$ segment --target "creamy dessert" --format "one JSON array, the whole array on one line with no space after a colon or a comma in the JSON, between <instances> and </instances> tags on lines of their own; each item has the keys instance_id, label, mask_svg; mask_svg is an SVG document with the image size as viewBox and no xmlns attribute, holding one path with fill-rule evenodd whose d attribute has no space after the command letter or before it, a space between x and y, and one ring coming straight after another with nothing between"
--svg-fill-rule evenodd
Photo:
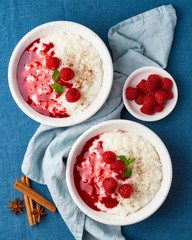
<instances>
[{"instance_id":1,"label":"creamy dessert","mask_svg":"<svg viewBox=\"0 0 192 240\"><path fill-rule=\"evenodd\" d=\"M126 216L139 210L151 201L155 196L161 185L162 177L162 167L159 156L154 147L148 140L143 137L133 133L119 130L114 130L112 131L108 131L94 137L86 143L81 153L77 157L74 167L74 180L77 191L84 202L91 208L97 211L103 211L113 215Z\"/></svg>"},{"instance_id":2,"label":"creamy dessert","mask_svg":"<svg viewBox=\"0 0 192 240\"><path fill-rule=\"evenodd\" d=\"M17 78L20 92L26 102L34 109L41 114L52 117L69 117L72 115L83 112L95 99L99 92L102 85L103 77L103 68L101 59L98 52L92 44L78 35L67 32L58 32L38 39L28 46L23 53L19 62Z\"/></svg>"}]
</instances>

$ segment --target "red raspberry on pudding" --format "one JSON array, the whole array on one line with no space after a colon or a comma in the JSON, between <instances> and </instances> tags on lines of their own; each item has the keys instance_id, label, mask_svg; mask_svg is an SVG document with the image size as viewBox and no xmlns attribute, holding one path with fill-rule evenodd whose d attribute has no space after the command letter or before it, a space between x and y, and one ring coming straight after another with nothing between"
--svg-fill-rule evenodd
<instances>
[{"instance_id":1,"label":"red raspberry on pudding","mask_svg":"<svg viewBox=\"0 0 192 240\"><path fill-rule=\"evenodd\" d=\"M110 164L115 161L116 161L116 154L114 152L110 151L105 151L102 155L103 161L108 164Z\"/></svg>"},{"instance_id":2,"label":"red raspberry on pudding","mask_svg":"<svg viewBox=\"0 0 192 240\"><path fill-rule=\"evenodd\" d=\"M112 171L121 175L123 175L123 174L125 170L125 166L124 162L120 161L122 160L117 160L113 162L112 162L110 166L110 168Z\"/></svg>"},{"instance_id":3,"label":"red raspberry on pudding","mask_svg":"<svg viewBox=\"0 0 192 240\"><path fill-rule=\"evenodd\" d=\"M132 185L128 184L124 184L120 186L118 190L118 193L122 196L120 197L126 198L130 198L132 191Z\"/></svg>"},{"instance_id":4,"label":"red raspberry on pudding","mask_svg":"<svg viewBox=\"0 0 192 240\"><path fill-rule=\"evenodd\" d=\"M48 69L53 70L57 69L59 66L59 59L56 57L47 57L46 60L45 64Z\"/></svg>"},{"instance_id":5,"label":"red raspberry on pudding","mask_svg":"<svg viewBox=\"0 0 192 240\"><path fill-rule=\"evenodd\" d=\"M129 87L126 89L126 96L127 100L131 100L131 101L135 99L139 94L139 90L137 88Z\"/></svg>"},{"instance_id":6,"label":"red raspberry on pudding","mask_svg":"<svg viewBox=\"0 0 192 240\"><path fill-rule=\"evenodd\" d=\"M65 80L63 81L68 81L72 79L74 76L75 75L73 70L70 68L62 68L60 72L60 75L61 79Z\"/></svg>"},{"instance_id":7,"label":"red raspberry on pudding","mask_svg":"<svg viewBox=\"0 0 192 240\"><path fill-rule=\"evenodd\" d=\"M78 101L80 98L80 92L75 88L71 88L66 92L66 96L65 96L67 101L71 103Z\"/></svg>"},{"instance_id":8,"label":"red raspberry on pudding","mask_svg":"<svg viewBox=\"0 0 192 240\"><path fill-rule=\"evenodd\" d=\"M114 193L117 187L117 181L112 177L107 177L109 178L105 178L103 181L103 183L102 183L106 193L110 194Z\"/></svg>"}]
</instances>

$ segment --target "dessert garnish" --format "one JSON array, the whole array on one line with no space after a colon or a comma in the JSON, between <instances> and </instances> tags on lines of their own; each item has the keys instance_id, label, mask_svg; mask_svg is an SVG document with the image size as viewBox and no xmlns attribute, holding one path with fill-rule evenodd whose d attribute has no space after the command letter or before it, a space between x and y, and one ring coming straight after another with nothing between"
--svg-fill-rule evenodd
<instances>
[{"instance_id":1,"label":"dessert garnish","mask_svg":"<svg viewBox=\"0 0 192 240\"><path fill-rule=\"evenodd\" d=\"M59 59L56 57L47 57L46 62L47 63L45 63L47 68L53 70L58 68L59 66Z\"/></svg>"},{"instance_id":2,"label":"dessert garnish","mask_svg":"<svg viewBox=\"0 0 192 240\"><path fill-rule=\"evenodd\" d=\"M126 92L126 96L127 100L131 100L129 101L135 100L135 103L142 106L140 109L141 112L145 114L151 115L155 113L155 112L159 112L163 111L167 101L173 98L173 94L171 90L173 83L171 79L167 78L163 78L160 76L156 74L152 74L148 76L147 80L143 79L137 84L136 88L131 87L127 87Z\"/></svg>"},{"instance_id":3,"label":"dessert garnish","mask_svg":"<svg viewBox=\"0 0 192 240\"><path fill-rule=\"evenodd\" d=\"M110 194L114 193L117 187L117 181L112 177L107 177L109 178L105 178L103 181L103 186L105 190L106 193Z\"/></svg>"},{"instance_id":4,"label":"dessert garnish","mask_svg":"<svg viewBox=\"0 0 192 240\"><path fill-rule=\"evenodd\" d=\"M108 164L110 164L110 169L114 172L121 176L126 178L131 177L132 173L132 170L130 166L129 165L135 162L135 158L133 158L129 160L123 155L117 156L120 160L116 160L116 155L114 152L110 151L105 151L102 156L104 161ZM104 189L107 194L111 194L115 193L117 186L117 181L112 177L108 177L104 179L102 183ZM130 198L132 190L132 185L130 184L124 184L119 187L118 192L123 198Z\"/></svg>"},{"instance_id":5,"label":"dessert garnish","mask_svg":"<svg viewBox=\"0 0 192 240\"><path fill-rule=\"evenodd\" d=\"M56 82L50 86L55 90L55 92L60 95L64 92L63 86L64 84L65 87L65 81L67 81L71 80L74 76L74 71L70 68L63 68L60 72L56 69L55 69L53 74L52 75L52 79ZM80 98L80 92L75 88L70 88L66 93L66 100L71 103L78 101ZM56 81L61 80L58 82ZM63 83L63 85L61 84Z\"/></svg>"},{"instance_id":6,"label":"dessert garnish","mask_svg":"<svg viewBox=\"0 0 192 240\"><path fill-rule=\"evenodd\" d=\"M45 208L43 207L42 209L39 204L37 204L36 209L35 209L31 212L35 217L36 221L39 223L41 218L42 219L45 217L43 216L47 216L47 214L43 212Z\"/></svg>"},{"instance_id":7,"label":"dessert garnish","mask_svg":"<svg viewBox=\"0 0 192 240\"><path fill-rule=\"evenodd\" d=\"M53 75L52 73L52 78L55 82L56 81L58 80L60 76L60 72L56 69L55 69Z\"/></svg>"},{"instance_id":8,"label":"dessert garnish","mask_svg":"<svg viewBox=\"0 0 192 240\"><path fill-rule=\"evenodd\" d=\"M107 164L111 164L112 162L116 161L116 154L114 152L110 151L106 151L102 154L103 160L103 161L107 163Z\"/></svg>"},{"instance_id":9,"label":"dessert garnish","mask_svg":"<svg viewBox=\"0 0 192 240\"><path fill-rule=\"evenodd\" d=\"M73 70L70 68L62 68L60 72L60 74L61 78L65 81L67 81L71 80L74 76L75 75Z\"/></svg>"},{"instance_id":10,"label":"dessert garnish","mask_svg":"<svg viewBox=\"0 0 192 240\"><path fill-rule=\"evenodd\" d=\"M121 155L117 157L125 164L125 169L123 175L123 177L131 177L132 173L132 170L130 166L129 165L133 163L134 161L135 163L135 158L133 158L129 160L123 155Z\"/></svg>"},{"instance_id":11,"label":"dessert garnish","mask_svg":"<svg viewBox=\"0 0 192 240\"><path fill-rule=\"evenodd\" d=\"M132 185L130 184L123 184L119 187L118 192L123 198L130 198L132 190Z\"/></svg>"},{"instance_id":12,"label":"dessert garnish","mask_svg":"<svg viewBox=\"0 0 192 240\"><path fill-rule=\"evenodd\" d=\"M22 199L18 201L16 197L15 199L15 202L11 201L8 202L12 205L7 206L7 208L12 208L10 211L10 213L14 211L15 213L16 216L18 212L23 213L22 208L26 206L21 204L23 200Z\"/></svg>"},{"instance_id":13,"label":"dessert garnish","mask_svg":"<svg viewBox=\"0 0 192 240\"><path fill-rule=\"evenodd\" d=\"M55 90L55 92L60 95L62 94L64 90L63 91L63 86L59 83L55 82L55 83L50 86Z\"/></svg>"},{"instance_id":14,"label":"dessert garnish","mask_svg":"<svg viewBox=\"0 0 192 240\"><path fill-rule=\"evenodd\" d=\"M53 84L51 84L51 87L54 89L57 94L61 95L62 94L64 90L63 91L63 86L59 83L57 82L60 76L60 72L56 69L54 69L54 73L52 75L52 79L56 82Z\"/></svg>"},{"instance_id":15,"label":"dessert garnish","mask_svg":"<svg viewBox=\"0 0 192 240\"><path fill-rule=\"evenodd\" d=\"M75 88L71 88L66 92L66 96L65 96L67 101L71 103L78 101L80 98L80 92Z\"/></svg>"},{"instance_id":16,"label":"dessert garnish","mask_svg":"<svg viewBox=\"0 0 192 240\"><path fill-rule=\"evenodd\" d=\"M120 161L122 160L117 160L113 162L112 162L110 166L110 168L113 172L117 173L122 176L124 174L125 170L125 166L124 162Z\"/></svg>"},{"instance_id":17,"label":"dessert garnish","mask_svg":"<svg viewBox=\"0 0 192 240\"><path fill-rule=\"evenodd\" d=\"M124 177L130 177L132 175L132 171L129 165L135 162L135 158L133 158L130 160L129 160L123 155L118 156L118 158L121 160L117 160L117 157L115 153L111 151L105 151L102 155L103 161L108 164L110 164L110 169L114 172Z\"/></svg>"}]
</instances>

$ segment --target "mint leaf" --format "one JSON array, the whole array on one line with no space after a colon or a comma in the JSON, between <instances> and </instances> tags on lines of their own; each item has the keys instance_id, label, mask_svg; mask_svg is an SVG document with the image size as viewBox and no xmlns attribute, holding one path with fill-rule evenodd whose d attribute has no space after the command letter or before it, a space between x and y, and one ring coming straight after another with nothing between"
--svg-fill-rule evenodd
<instances>
[{"instance_id":1,"label":"mint leaf","mask_svg":"<svg viewBox=\"0 0 192 240\"><path fill-rule=\"evenodd\" d=\"M56 69L55 69L53 75L52 73L52 78L55 82L56 81L58 80L60 76L60 72Z\"/></svg>"},{"instance_id":2,"label":"mint leaf","mask_svg":"<svg viewBox=\"0 0 192 240\"><path fill-rule=\"evenodd\" d=\"M60 95L63 93L63 86L60 84L56 82L50 86L55 90L55 92Z\"/></svg>"},{"instance_id":3,"label":"mint leaf","mask_svg":"<svg viewBox=\"0 0 192 240\"><path fill-rule=\"evenodd\" d=\"M123 174L123 177L130 177L132 174L132 169L128 166L125 170Z\"/></svg>"},{"instance_id":4,"label":"mint leaf","mask_svg":"<svg viewBox=\"0 0 192 240\"><path fill-rule=\"evenodd\" d=\"M132 163L135 162L135 158L132 158L129 162L130 165Z\"/></svg>"},{"instance_id":5,"label":"mint leaf","mask_svg":"<svg viewBox=\"0 0 192 240\"><path fill-rule=\"evenodd\" d=\"M129 164L129 162L125 156L124 155L121 155L117 157L126 164Z\"/></svg>"}]
</instances>

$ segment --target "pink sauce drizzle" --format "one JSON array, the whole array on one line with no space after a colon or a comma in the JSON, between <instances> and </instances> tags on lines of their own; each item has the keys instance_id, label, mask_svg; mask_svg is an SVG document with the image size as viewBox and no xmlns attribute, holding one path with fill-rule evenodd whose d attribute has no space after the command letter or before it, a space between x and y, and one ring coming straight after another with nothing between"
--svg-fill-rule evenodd
<instances>
[{"instance_id":1,"label":"pink sauce drizzle","mask_svg":"<svg viewBox=\"0 0 192 240\"><path fill-rule=\"evenodd\" d=\"M38 55L36 52L38 49L37 45L40 43L40 39L37 39L28 46L24 51L21 57L18 65L17 76L18 86L21 94L25 101L35 110L39 113L46 116L57 118L66 118L70 116L65 108L59 103L55 100L61 95L57 95L51 87L52 82L51 78L53 73L53 71L45 68L45 60L47 56L54 56L55 54L53 49L54 45L53 43L45 44L43 42L43 51L42 49ZM30 76L35 80L31 81L25 80ZM33 100L34 93L38 104ZM39 94L38 91L44 90L43 94ZM72 87L70 86L66 86L67 88ZM29 67L27 70L25 66Z\"/></svg>"},{"instance_id":2,"label":"pink sauce drizzle","mask_svg":"<svg viewBox=\"0 0 192 240\"><path fill-rule=\"evenodd\" d=\"M119 201L115 198L112 198L110 194L105 197L99 197L99 188L98 188L94 173L96 167L96 163L98 160L98 158L95 152L91 153L90 152L89 150L95 140L99 139L99 135L96 136L87 141L80 155L78 156L77 157L75 165L73 175L74 173L74 180L77 191L84 202L91 208L97 211L102 211L94 204L98 202L98 201L103 204L108 208L113 208L118 205ZM103 147L103 142L99 141L96 148L100 156L104 152ZM105 169L101 169L98 177L101 177L101 179L104 179L104 175ZM85 164L86 159L90 159L89 160L91 164L91 168ZM86 181L84 180L83 182L83 176L86 176Z\"/></svg>"}]
</instances>

